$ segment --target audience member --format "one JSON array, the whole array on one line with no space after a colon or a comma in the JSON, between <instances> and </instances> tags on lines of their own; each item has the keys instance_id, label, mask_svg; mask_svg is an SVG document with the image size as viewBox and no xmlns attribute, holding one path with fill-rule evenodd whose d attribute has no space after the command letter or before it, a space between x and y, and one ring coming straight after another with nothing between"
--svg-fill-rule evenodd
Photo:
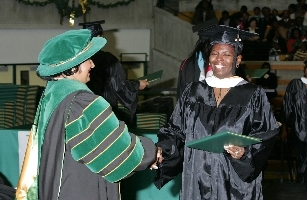
<instances>
[{"instance_id":1,"label":"audience member","mask_svg":"<svg viewBox=\"0 0 307 200\"><path fill-rule=\"evenodd\" d=\"M279 13L277 9L273 9L272 12L272 14L275 18L276 16L276 18L278 21L282 19L282 18Z\"/></svg>"},{"instance_id":2,"label":"audience member","mask_svg":"<svg viewBox=\"0 0 307 200\"><path fill-rule=\"evenodd\" d=\"M287 42L287 53L290 54L294 54L296 51L300 46L302 42L302 36L301 32L299 28L293 28L291 31L291 35L289 40Z\"/></svg>"},{"instance_id":3,"label":"audience member","mask_svg":"<svg viewBox=\"0 0 307 200\"><path fill-rule=\"evenodd\" d=\"M297 0L296 8L295 17L303 17L304 15L302 12L302 7L305 5L306 1L307 0Z\"/></svg>"},{"instance_id":4,"label":"audience member","mask_svg":"<svg viewBox=\"0 0 307 200\"><path fill-rule=\"evenodd\" d=\"M264 62L261 67L261 69L268 69L268 71L265 75L258 79L256 79L256 84L261 86L264 88L269 101L270 101L277 96L277 92L276 89L278 85L277 78L276 74L272 72L271 71L271 66L269 62Z\"/></svg>"},{"instance_id":5,"label":"audience member","mask_svg":"<svg viewBox=\"0 0 307 200\"><path fill-rule=\"evenodd\" d=\"M259 35L260 31L258 27L258 23L257 18L253 17L249 19L248 23L248 27L244 29L246 30L244 31L247 31L251 33L255 33L259 34L247 40L254 41L259 39Z\"/></svg>"},{"instance_id":6,"label":"audience member","mask_svg":"<svg viewBox=\"0 0 307 200\"><path fill-rule=\"evenodd\" d=\"M296 19L296 18L295 14L297 9L296 10L296 5L295 4L291 4L288 6L288 10L290 19Z\"/></svg>"},{"instance_id":7,"label":"audience member","mask_svg":"<svg viewBox=\"0 0 307 200\"><path fill-rule=\"evenodd\" d=\"M242 16L237 22L237 24L235 28L237 28L241 30L244 30L249 27L249 14L247 12L243 12L242 15Z\"/></svg>"},{"instance_id":8,"label":"audience member","mask_svg":"<svg viewBox=\"0 0 307 200\"><path fill-rule=\"evenodd\" d=\"M295 22L295 20L289 18L289 14L288 10L284 10L282 14L282 18L278 21L278 24L286 29L288 29L293 26L294 26Z\"/></svg>"},{"instance_id":9,"label":"audience member","mask_svg":"<svg viewBox=\"0 0 307 200\"><path fill-rule=\"evenodd\" d=\"M297 28L301 31L302 35L306 35L307 27L303 26L303 19L302 17L298 17L295 19L295 23L294 26L290 27L287 32L287 40L289 40L291 36L291 33L293 28Z\"/></svg>"},{"instance_id":10,"label":"audience member","mask_svg":"<svg viewBox=\"0 0 307 200\"><path fill-rule=\"evenodd\" d=\"M307 4L306 4L302 6L302 10L303 20L303 25L306 29L307 27ZM302 32L303 36L304 35L307 34Z\"/></svg>"},{"instance_id":11,"label":"audience member","mask_svg":"<svg viewBox=\"0 0 307 200\"><path fill-rule=\"evenodd\" d=\"M268 60L271 61L280 61L279 53L280 54L281 54L281 50L280 49L279 44L273 41L270 44L271 49L270 50L268 56Z\"/></svg>"},{"instance_id":12,"label":"audience member","mask_svg":"<svg viewBox=\"0 0 307 200\"><path fill-rule=\"evenodd\" d=\"M225 10L222 12L222 16L219 21L218 25L224 25L229 26L230 21L229 12Z\"/></svg>"},{"instance_id":13,"label":"audience member","mask_svg":"<svg viewBox=\"0 0 307 200\"><path fill-rule=\"evenodd\" d=\"M244 46L244 50L243 48L242 55L243 55L245 60L247 61L252 60L263 60L261 55L263 52L263 48L266 48L260 40L259 31L260 31L257 24L258 24L258 22L256 18L253 17L249 19L249 27L244 30L251 33L255 33L258 34L254 36L244 41L243 40Z\"/></svg>"},{"instance_id":14,"label":"audience member","mask_svg":"<svg viewBox=\"0 0 307 200\"><path fill-rule=\"evenodd\" d=\"M294 61L306 61L307 59L307 41L304 41L304 39L300 46L298 50L294 53L293 60Z\"/></svg>"},{"instance_id":15,"label":"audience member","mask_svg":"<svg viewBox=\"0 0 307 200\"><path fill-rule=\"evenodd\" d=\"M239 11L234 13L231 15L230 16L230 26L233 27L237 27L238 22L242 17L242 15L243 13L248 11L247 8L247 6L243 5L242 5Z\"/></svg>"},{"instance_id":16,"label":"audience member","mask_svg":"<svg viewBox=\"0 0 307 200\"><path fill-rule=\"evenodd\" d=\"M193 17L191 21L192 24L196 25L212 19L217 17L216 16L214 10L209 7L209 3L207 0L203 0L199 2L195 9L195 11Z\"/></svg>"},{"instance_id":17,"label":"audience member","mask_svg":"<svg viewBox=\"0 0 307 200\"><path fill-rule=\"evenodd\" d=\"M267 40L266 35L271 27L274 20L276 20L276 17L272 16L271 13L271 9L268 7L263 7L262 10L263 17L261 19L260 17L259 24L260 34L260 38L262 41L266 41Z\"/></svg>"},{"instance_id":18,"label":"audience member","mask_svg":"<svg viewBox=\"0 0 307 200\"><path fill-rule=\"evenodd\" d=\"M251 19L252 17L257 19L258 23L260 21L258 20L262 17L261 12L261 11L260 7L254 7L253 11L253 15L250 16Z\"/></svg>"},{"instance_id":19,"label":"audience member","mask_svg":"<svg viewBox=\"0 0 307 200\"><path fill-rule=\"evenodd\" d=\"M280 43L276 40L283 39L286 43L287 39L287 29L283 28L285 27L280 26L277 20L275 20L277 19L273 20L271 27L266 30L269 30L266 37L268 42L269 42L270 45L270 42L274 40L275 42ZM278 35L275 34L277 34L276 31L278 32ZM283 48L282 45L281 48Z\"/></svg>"}]
</instances>

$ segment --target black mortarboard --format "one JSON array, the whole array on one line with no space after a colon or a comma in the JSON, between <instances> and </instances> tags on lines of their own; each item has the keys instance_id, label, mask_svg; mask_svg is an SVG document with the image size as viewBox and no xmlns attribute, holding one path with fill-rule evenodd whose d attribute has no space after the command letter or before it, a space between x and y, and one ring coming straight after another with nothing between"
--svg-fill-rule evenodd
<instances>
[{"instance_id":1,"label":"black mortarboard","mask_svg":"<svg viewBox=\"0 0 307 200\"><path fill-rule=\"evenodd\" d=\"M91 30L92 34L92 37L97 37L99 35L103 35L103 30L101 24L104 24L105 22L105 20L99 20L101 21L87 22L83 23L79 23L79 26L83 26L83 29L87 29Z\"/></svg>"},{"instance_id":2,"label":"black mortarboard","mask_svg":"<svg viewBox=\"0 0 307 200\"><path fill-rule=\"evenodd\" d=\"M235 50L235 54L233 64L233 74L235 74L236 61L237 57L241 52L243 48L243 40L246 40L254 36L257 36L258 34L245 31L235 28L223 25L216 25L209 27L202 30L198 32L198 35L203 38L209 38L210 42L211 47L212 46L216 44L228 44L233 46Z\"/></svg>"},{"instance_id":3,"label":"black mortarboard","mask_svg":"<svg viewBox=\"0 0 307 200\"><path fill-rule=\"evenodd\" d=\"M199 37L209 38L210 39L210 43L211 45L218 44L229 44L235 47L236 53L237 55L240 54L243 48L243 43L241 42L259 34L252 33L235 28L223 25L216 25L204 29L198 32Z\"/></svg>"}]
</instances>

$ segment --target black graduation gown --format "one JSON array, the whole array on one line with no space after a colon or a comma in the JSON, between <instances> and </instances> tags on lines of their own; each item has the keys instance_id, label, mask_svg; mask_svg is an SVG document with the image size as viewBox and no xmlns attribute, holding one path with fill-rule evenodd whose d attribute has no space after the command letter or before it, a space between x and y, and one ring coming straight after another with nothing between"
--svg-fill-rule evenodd
<instances>
[{"instance_id":1,"label":"black graduation gown","mask_svg":"<svg viewBox=\"0 0 307 200\"><path fill-rule=\"evenodd\" d=\"M90 80L87 85L91 91L98 95L102 96L112 107L113 111L117 117L121 117L118 110L118 102L128 109L131 113L130 117L130 121L125 122L132 122L134 116L136 112L138 99L138 90L140 85L139 81L133 81L127 80L126 74L124 69L122 65L118 59L114 55L109 52L99 51L91 57L92 61L94 62L95 66L91 71Z\"/></svg>"},{"instance_id":2,"label":"black graduation gown","mask_svg":"<svg viewBox=\"0 0 307 200\"><path fill-rule=\"evenodd\" d=\"M200 74L201 72L196 59L193 60L192 58L186 58L181 64L179 71L177 86L177 99L179 99L184 90L185 86L186 88L187 83L200 81L199 80Z\"/></svg>"},{"instance_id":3,"label":"black graduation gown","mask_svg":"<svg viewBox=\"0 0 307 200\"><path fill-rule=\"evenodd\" d=\"M182 184L181 199L191 199L195 200L214 199L262 199L262 188L261 184L262 176L261 172L273 147L276 136L279 131L279 127L276 121L265 93L261 87L244 81L229 90L217 108L213 89L204 81L189 84L178 102L169 122L165 126L161 128L158 134L159 141L156 145L162 147L164 160L161 164L158 174L154 182L159 189L170 180L176 176L183 170L182 177ZM261 143L245 147L245 154L240 160L234 159L227 153L213 153L184 147L185 143L221 132L226 131L234 132L262 139Z\"/></svg>"},{"instance_id":4,"label":"black graduation gown","mask_svg":"<svg viewBox=\"0 0 307 200\"><path fill-rule=\"evenodd\" d=\"M288 85L284 96L283 103L283 111L284 117L283 122L287 124L288 127L291 127L291 134L288 142L293 143L296 150L296 162L297 172L300 174L305 174L305 178L307 178L307 118L306 112L307 110L307 91L305 83L302 82L301 79L293 79Z\"/></svg>"},{"instance_id":5,"label":"black graduation gown","mask_svg":"<svg viewBox=\"0 0 307 200\"><path fill-rule=\"evenodd\" d=\"M300 80L302 79L293 79L288 85L284 96L283 103L284 121L294 131L299 139L304 142L307 142L307 108L307 92L306 85Z\"/></svg>"}]
</instances>

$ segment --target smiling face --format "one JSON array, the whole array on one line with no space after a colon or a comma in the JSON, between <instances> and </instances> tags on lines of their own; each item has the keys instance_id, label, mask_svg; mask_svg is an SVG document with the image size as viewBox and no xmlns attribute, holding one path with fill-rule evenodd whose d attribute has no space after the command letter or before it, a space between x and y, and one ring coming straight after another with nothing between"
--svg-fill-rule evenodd
<instances>
[{"instance_id":1,"label":"smiling face","mask_svg":"<svg viewBox=\"0 0 307 200\"><path fill-rule=\"evenodd\" d=\"M67 76L67 78L74 79L79 81L83 83L87 83L90 79L90 70L95 67L95 66L91 59L89 59L80 64L79 69L76 73L70 76Z\"/></svg>"},{"instance_id":2,"label":"smiling face","mask_svg":"<svg viewBox=\"0 0 307 200\"><path fill-rule=\"evenodd\" d=\"M215 76L221 79L224 78L228 78L233 76L232 71L232 66L234 58L234 47L230 45L226 44L215 44L212 48L209 58L209 61L212 67L213 73ZM240 64L242 56L241 58L240 54L237 58L237 63L235 64Z\"/></svg>"}]
</instances>

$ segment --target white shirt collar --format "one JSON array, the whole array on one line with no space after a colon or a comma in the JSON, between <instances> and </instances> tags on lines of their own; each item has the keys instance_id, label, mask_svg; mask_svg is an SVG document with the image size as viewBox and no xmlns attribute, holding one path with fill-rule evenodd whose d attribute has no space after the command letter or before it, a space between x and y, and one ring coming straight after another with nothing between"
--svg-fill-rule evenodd
<instances>
[{"instance_id":1,"label":"white shirt collar","mask_svg":"<svg viewBox=\"0 0 307 200\"><path fill-rule=\"evenodd\" d=\"M232 76L234 77L220 79L213 75L211 76L206 78L206 82L207 82L209 86L219 88L227 88L234 87L240 82L244 80L244 79L238 76Z\"/></svg>"},{"instance_id":2,"label":"white shirt collar","mask_svg":"<svg viewBox=\"0 0 307 200\"><path fill-rule=\"evenodd\" d=\"M307 78L303 77L301 77L301 81L305 84L307 84Z\"/></svg>"}]
</instances>

